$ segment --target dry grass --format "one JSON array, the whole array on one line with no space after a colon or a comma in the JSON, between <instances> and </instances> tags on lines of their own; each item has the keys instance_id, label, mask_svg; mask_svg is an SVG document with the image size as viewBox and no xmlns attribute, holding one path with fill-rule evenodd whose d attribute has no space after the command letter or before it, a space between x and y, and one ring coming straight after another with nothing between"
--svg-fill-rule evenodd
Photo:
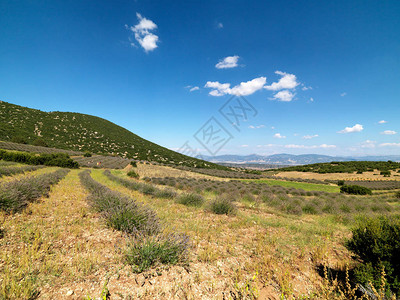
<instances>
[{"instance_id":1,"label":"dry grass","mask_svg":"<svg viewBox=\"0 0 400 300\"><path fill-rule=\"evenodd\" d=\"M137 172L141 178L146 177L173 177L194 178L199 179L203 178L208 179L224 181L227 181L228 179L210 176L188 171L181 170L174 168L166 166L162 166L146 164L142 164L138 163L137 166Z\"/></svg>"}]
</instances>

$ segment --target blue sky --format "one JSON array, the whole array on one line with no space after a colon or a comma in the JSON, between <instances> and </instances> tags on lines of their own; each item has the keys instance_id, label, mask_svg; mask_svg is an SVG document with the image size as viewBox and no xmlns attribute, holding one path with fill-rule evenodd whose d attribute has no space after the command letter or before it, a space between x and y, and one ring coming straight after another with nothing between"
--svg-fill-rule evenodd
<instances>
[{"instance_id":1,"label":"blue sky","mask_svg":"<svg viewBox=\"0 0 400 300\"><path fill-rule=\"evenodd\" d=\"M207 154L208 144L195 138L194 134L213 117L233 137L220 149L210 149L219 154L317 153L335 155L400 154L400 1L140 1L12 1L2 0L0 6L0 100L47 111L72 111L100 116L120 125L147 139L172 149L178 149L186 142L201 153ZM255 109L240 120L240 126L228 121L219 111L232 97L242 96Z\"/></svg>"}]
</instances>

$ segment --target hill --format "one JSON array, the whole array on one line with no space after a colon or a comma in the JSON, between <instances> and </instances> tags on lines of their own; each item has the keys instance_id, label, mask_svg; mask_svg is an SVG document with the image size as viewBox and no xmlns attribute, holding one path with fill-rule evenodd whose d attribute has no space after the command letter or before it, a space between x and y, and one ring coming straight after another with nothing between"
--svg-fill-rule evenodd
<instances>
[{"instance_id":1,"label":"hill","mask_svg":"<svg viewBox=\"0 0 400 300\"><path fill-rule=\"evenodd\" d=\"M89 151L95 153L99 153L110 154L133 159L151 161L161 163L206 168L227 169L225 167L180 154L144 139L124 128L104 119L94 116L84 114L68 112L45 112L0 101L0 139L5 141L20 140L29 144L33 144L38 141L54 148L76 151Z\"/></svg>"}]
</instances>

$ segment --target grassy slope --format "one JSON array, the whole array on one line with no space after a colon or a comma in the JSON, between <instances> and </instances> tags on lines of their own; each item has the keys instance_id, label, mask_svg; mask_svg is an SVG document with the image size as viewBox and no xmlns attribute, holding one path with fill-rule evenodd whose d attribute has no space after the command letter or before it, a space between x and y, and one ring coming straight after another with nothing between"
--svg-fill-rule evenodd
<instances>
[{"instance_id":1,"label":"grassy slope","mask_svg":"<svg viewBox=\"0 0 400 300\"><path fill-rule=\"evenodd\" d=\"M41 136L48 146L56 148L79 151L90 151L96 153L102 153L115 154L135 159L185 165L190 167L196 166L226 169L224 167L186 156L165 148L146 140L123 128L113 123L101 118L84 114L65 112L44 112L0 101L0 140L10 141L14 137L22 137L31 143Z\"/></svg>"},{"instance_id":2,"label":"grassy slope","mask_svg":"<svg viewBox=\"0 0 400 300\"><path fill-rule=\"evenodd\" d=\"M322 191L327 192L336 193L340 192L340 188L337 186L333 186L322 184L307 183L301 182L286 181L282 180L266 179L255 179L253 180L243 180L241 181L262 183L270 185L276 185L286 187L291 187L301 189L308 191Z\"/></svg>"}]
</instances>

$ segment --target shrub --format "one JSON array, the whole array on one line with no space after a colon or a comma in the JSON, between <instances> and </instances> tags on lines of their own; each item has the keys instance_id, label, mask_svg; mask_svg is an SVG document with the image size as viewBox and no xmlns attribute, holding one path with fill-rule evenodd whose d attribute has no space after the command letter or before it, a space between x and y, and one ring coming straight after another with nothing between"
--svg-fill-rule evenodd
<instances>
[{"instance_id":1,"label":"shrub","mask_svg":"<svg viewBox=\"0 0 400 300\"><path fill-rule=\"evenodd\" d=\"M145 271L154 266L160 263L174 265L180 263L186 264L188 260L188 255L189 241L186 235L171 234L167 235L159 235L151 237L140 237L130 243L125 257L128 264L132 265L134 272L139 273Z\"/></svg>"},{"instance_id":2,"label":"shrub","mask_svg":"<svg viewBox=\"0 0 400 300\"><path fill-rule=\"evenodd\" d=\"M209 207L209 208L213 213L218 214L227 214L225 215L235 214L237 209L235 205L231 200L226 197L219 197L210 202Z\"/></svg>"},{"instance_id":3,"label":"shrub","mask_svg":"<svg viewBox=\"0 0 400 300\"><path fill-rule=\"evenodd\" d=\"M128 172L127 175L128 176L132 178L139 178L139 175L134 171L132 170Z\"/></svg>"},{"instance_id":4,"label":"shrub","mask_svg":"<svg viewBox=\"0 0 400 300\"><path fill-rule=\"evenodd\" d=\"M63 153L46 154L42 154L38 155L34 153L16 152L7 151L3 150L0 150L0 159L7 161L11 161L33 165L39 165L56 166L64 168L77 168L79 167L78 163L70 158L67 154Z\"/></svg>"},{"instance_id":5,"label":"shrub","mask_svg":"<svg viewBox=\"0 0 400 300\"><path fill-rule=\"evenodd\" d=\"M338 186L343 186L345 183L345 181L343 180L339 180L337 183Z\"/></svg>"},{"instance_id":6,"label":"shrub","mask_svg":"<svg viewBox=\"0 0 400 300\"><path fill-rule=\"evenodd\" d=\"M178 203L188 206L194 206L199 207L203 204L205 200L201 195L194 193L186 193L181 195L180 195L177 200Z\"/></svg>"},{"instance_id":7,"label":"shrub","mask_svg":"<svg viewBox=\"0 0 400 300\"><path fill-rule=\"evenodd\" d=\"M341 193L353 194L358 195L372 195L372 190L368 188L360 186L354 185L342 185L340 189Z\"/></svg>"},{"instance_id":8,"label":"shrub","mask_svg":"<svg viewBox=\"0 0 400 300\"><path fill-rule=\"evenodd\" d=\"M395 197L400 199L400 191L398 191L395 193Z\"/></svg>"},{"instance_id":9,"label":"shrub","mask_svg":"<svg viewBox=\"0 0 400 300\"><path fill-rule=\"evenodd\" d=\"M391 173L391 171L389 170L385 170L383 171L382 172L381 170L380 175L383 175L385 177L390 177Z\"/></svg>"},{"instance_id":10,"label":"shrub","mask_svg":"<svg viewBox=\"0 0 400 300\"><path fill-rule=\"evenodd\" d=\"M27 144L26 139L20 136L13 136L11 140L11 142L16 143L23 144Z\"/></svg>"},{"instance_id":11,"label":"shrub","mask_svg":"<svg viewBox=\"0 0 400 300\"><path fill-rule=\"evenodd\" d=\"M159 198L161 198L172 199L176 197L177 193L175 191L168 189L162 189L164 190L160 190L156 191L155 196Z\"/></svg>"},{"instance_id":12,"label":"shrub","mask_svg":"<svg viewBox=\"0 0 400 300\"><path fill-rule=\"evenodd\" d=\"M44 138L36 138L38 139L34 140L32 144L35 146L48 147L47 143L42 139Z\"/></svg>"},{"instance_id":13,"label":"shrub","mask_svg":"<svg viewBox=\"0 0 400 300\"><path fill-rule=\"evenodd\" d=\"M136 161L132 161L130 162L131 166L136 167L137 167L137 162Z\"/></svg>"},{"instance_id":14,"label":"shrub","mask_svg":"<svg viewBox=\"0 0 400 300\"><path fill-rule=\"evenodd\" d=\"M92 155L89 151L85 151L84 155L82 156L87 157L92 157Z\"/></svg>"},{"instance_id":15,"label":"shrub","mask_svg":"<svg viewBox=\"0 0 400 300\"><path fill-rule=\"evenodd\" d=\"M356 267L354 274L357 280L363 284L367 284L370 280L376 286L380 285L381 270L383 266L387 277L388 287L399 296L400 294L400 221L398 218L381 217L364 219L352 230L353 237L346 242L346 247L361 259L363 263Z\"/></svg>"}]
</instances>

